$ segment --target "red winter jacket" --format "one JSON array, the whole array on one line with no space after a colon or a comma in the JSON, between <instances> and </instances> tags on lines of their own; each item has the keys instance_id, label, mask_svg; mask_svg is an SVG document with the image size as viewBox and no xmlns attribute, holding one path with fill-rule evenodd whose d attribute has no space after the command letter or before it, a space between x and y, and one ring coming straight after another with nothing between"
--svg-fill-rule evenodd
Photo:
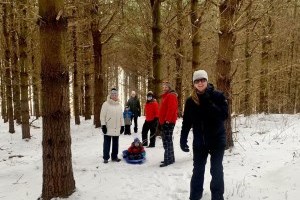
<instances>
[{"instance_id":1,"label":"red winter jacket","mask_svg":"<svg viewBox=\"0 0 300 200\"><path fill-rule=\"evenodd\" d=\"M170 123L176 123L178 111L178 103L177 96L176 92L172 90L172 91L165 93L162 95L162 99L160 104L159 115L159 122L161 125L165 123L167 121Z\"/></svg>"},{"instance_id":2,"label":"red winter jacket","mask_svg":"<svg viewBox=\"0 0 300 200\"><path fill-rule=\"evenodd\" d=\"M132 144L128 149L128 153L133 154L137 154L145 152L144 147L141 145L137 147L134 145L134 143L132 143Z\"/></svg>"},{"instance_id":3,"label":"red winter jacket","mask_svg":"<svg viewBox=\"0 0 300 200\"><path fill-rule=\"evenodd\" d=\"M150 101L145 104L145 115L146 121L151 121L155 119L153 118L158 118L159 116L159 111L158 107L159 107L157 102L154 98L154 100Z\"/></svg>"}]
</instances>

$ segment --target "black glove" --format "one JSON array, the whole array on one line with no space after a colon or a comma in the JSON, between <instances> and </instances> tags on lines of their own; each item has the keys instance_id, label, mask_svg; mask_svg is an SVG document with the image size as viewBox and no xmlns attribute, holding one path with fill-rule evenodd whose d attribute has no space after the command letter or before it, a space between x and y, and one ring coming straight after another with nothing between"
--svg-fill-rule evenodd
<instances>
[{"instance_id":1,"label":"black glove","mask_svg":"<svg viewBox=\"0 0 300 200\"><path fill-rule=\"evenodd\" d=\"M120 133L121 135L124 131L124 126L121 126Z\"/></svg>"},{"instance_id":2,"label":"black glove","mask_svg":"<svg viewBox=\"0 0 300 200\"><path fill-rule=\"evenodd\" d=\"M181 150L185 152L189 152L190 150L189 151L189 146L186 144L180 144L180 146Z\"/></svg>"},{"instance_id":3,"label":"black glove","mask_svg":"<svg viewBox=\"0 0 300 200\"><path fill-rule=\"evenodd\" d=\"M106 125L102 125L102 130L103 134L107 134L107 129Z\"/></svg>"}]
</instances>

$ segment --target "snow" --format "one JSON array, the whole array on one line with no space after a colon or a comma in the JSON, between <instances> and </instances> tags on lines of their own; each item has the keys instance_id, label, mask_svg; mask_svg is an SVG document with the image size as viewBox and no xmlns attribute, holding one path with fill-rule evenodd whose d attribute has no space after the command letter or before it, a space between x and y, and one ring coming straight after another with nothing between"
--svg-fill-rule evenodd
<instances>
[{"instance_id":1,"label":"snow","mask_svg":"<svg viewBox=\"0 0 300 200\"><path fill-rule=\"evenodd\" d=\"M235 147L226 151L224 159L225 199L236 200L245 199L258 200L296 200L300 197L300 114L292 115L265 115L261 114L248 117L239 116L233 120ZM85 122L83 117L81 126L71 124L73 169L76 183L76 192L67 200L94 200L98 199L115 200L141 199L146 200L183 200L189 198L189 185L193 167L192 152L186 154L180 150L179 143L181 124L181 118L177 121L174 133L175 163L167 167L160 168L159 165L163 158L162 140L157 138L156 148L146 148L147 156L146 163L139 165L129 165L123 159L120 163L110 162L104 165L102 157L102 148L103 136L100 129L95 129L91 120ZM16 134L8 134L8 124L0 123L0 200L29 200L36 199L41 195L42 185L42 148L41 144L42 136L41 120L32 122L38 128L31 128L32 136L31 140L27 141L21 139L21 126L16 126ZM123 149L127 149L136 136L140 137L140 132L144 119L142 116L139 120L139 135L122 135L120 139L119 158ZM209 184L210 180L209 168L210 164L208 159L205 178L203 200L210 200ZM189 147L192 142L192 134L189 134ZM24 156L10 158L18 155Z\"/></svg>"}]
</instances>

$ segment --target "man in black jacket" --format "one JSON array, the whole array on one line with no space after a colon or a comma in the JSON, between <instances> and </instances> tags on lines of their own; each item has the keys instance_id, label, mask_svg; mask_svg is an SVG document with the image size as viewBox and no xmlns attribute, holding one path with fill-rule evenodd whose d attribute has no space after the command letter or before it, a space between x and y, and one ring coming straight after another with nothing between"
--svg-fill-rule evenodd
<instances>
[{"instance_id":1,"label":"man in black jacket","mask_svg":"<svg viewBox=\"0 0 300 200\"><path fill-rule=\"evenodd\" d=\"M138 127L137 119L141 116L141 109L140 102L136 95L136 93L137 92L133 91L131 92L131 96L128 101L126 105L129 106L130 110L133 114L131 120L134 120L134 132L137 133Z\"/></svg>"},{"instance_id":2,"label":"man in black jacket","mask_svg":"<svg viewBox=\"0 0 300 200\"><path fill-rule=\"evenodd\" d=\"M193 79L194 90L191 96L186 100L183 118L180 142L181 149L185 152L189 152L189 148L187 144L187 139L190 129L193 128L194 139L193 140L193 155L194 167L190 185L190 200L198 200L202 198L205 167L208 155L209 153L211 157L211 167L210 171L212 176L210 187L212 197L210 198L213 200L223 200L224 188L223 166L222 164L226 142L226 135L224 123L228 116L228 105L224 95L222 93L215 90L212 84L208 84L208 76L205 70L199 70L194 72Z\"/></svg>"}]
</instances>

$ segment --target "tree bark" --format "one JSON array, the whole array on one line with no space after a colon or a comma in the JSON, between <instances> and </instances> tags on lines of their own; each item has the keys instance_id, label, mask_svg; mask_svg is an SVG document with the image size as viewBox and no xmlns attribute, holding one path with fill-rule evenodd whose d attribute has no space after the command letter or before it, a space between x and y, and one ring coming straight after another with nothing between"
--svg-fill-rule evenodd
<instances>
[{"instance_id":1,"label":"tree bark","mask_svg":"<svg viewBox=\"0 0 300 200\"><path fill-rule=\"evenodd\" d=\"M176 50L175 58L176 66L176 78L175 89L178 95L178 116L181 117L182 117L183 113L182 112L182 85L183 65L183 60L184 56L183 47L183 32L184 28L183 21L183 1L181 0L177 0L177 31Z\"/></svg>"},{"instance_id":2,"label":"tree bark","mask_svg":"<svg viewBox=\"0 0 300 200\"><path fill-rule=\"evenodd\" d=\"M74 105L73 103L74 108L74 112L75 124L78 125L80 124L80 106L79 108L80 102L80 79L78 71L79 72L78 67L79 69L78 62L78 48L77 39L76 26L74 25L72 29L71 35L72 39L73 55L73 66L74 70L73 75L73 99ZM76 17L76 9L74 8L72 12L73 17ZM75 0L73 0L73 2L71 3L75 4Z\"/></svg>"},{"instance_id":3,"label":"tree bark","mask_svg":"<svg viewBox=\"0 0 300 200\"><path fill-rule=\"evenodd\" d=\"M252 54L250 48L250 35L251 31L249 26L247 26L246 30L245 49L244 53L245 57L245 75L244 94L244 98L242 102L242 113L246 114L245 115L245 116L249 116L251 114L250 95L250 86L251 88L250 82L251 84L250 77L250 70ZM249 9L247 9L246 13L247 21L249 22L251 19L251 11L252 1Z\"/></svg>"},{"instance_id":4,"label":"tree bark","mask_svg":"<svg viewBox=\"0 0 300 200\"><path fill-rule=\"evenodd\" d=\"M42 18L39 20L40 30L41 67L42 93L43 127L43 139L42 143L43 149L43 175L42 198L46 200L56 197L67 197L75 191L75 181L73 175L71 149L70 120L69 93L69 74L66 61L65 48L65 40L67 32L67 22L63 15L64 5L64 0L58 0L49 1L45 0L39 0L39 16Z\"/></svg>"},{"instance_id":5,"label":"tree bark","mask_svg":"<svg viewBox=\"0 0 300 200\"><path fill-rule=\"evenodd\" d=\"M99 23L97 18L98 8L94 7L92 11L93 15L92 16L92 21L91 26L93 42L94 60L94 123L96 128L100 127L101 126L100 117L100 111L102 103L105 101L104 94L104 75L102 59L102 46L103 48L101 41L101 33L99 30Z\"/></svg>"},{"instance_id":6,"label":"tree bark","mask_svg":"<svg viewBox=\"0 0 300 200\"><path fill-rule=\"evenodd\" d=\"M297 39L296 37L297 33L295 29L292 34L292 40L290 46L290 66L288 72L288 77L290 77L288 81L288 98L287 109L287 113L292 114L297 113L296 104L297 106L297 92L299 92L299 81L297 85L297 74L299 73L297 69L297 65L295 61L297 60L298 52L296 51ZM299 19L298 12L298 1L294 1L293 20L293 27L297 27L297 20Z\"/></svg>"},{"instance_id":7,"label":"tree bark","mask_svg":"<svg viewBox=\"0 0 300 200\"><path fill-rule=\"evenodd\" d=\"M13 2L11 4L11 8L12 12L10 15L11 20L12 24L11 29L12 51L12 56L11 60L12 68L12 82L13 96L14 118L16 121L16 123L21 124L21 113L20 84L20 72L18 64L19 57L18 56L18 47L17 49L18 41L18 32L17 34L18 28L18 16L17 18L18 13L15 11L16 9Z\"/></svg>"},{"instance_id":8,"label":"tree bark","mask_svg":"<svg viewBox=\"0 0 300 200\"><path fill-rule=\"evenodd\" d=\"M1 83L0 81L1 85L1 110L2 118L4 121L5 124L8 121L7 114L6 96L5 93L6 95L5 86L4 76L1 71Z\"/></svg>"},{"instance_id":9,"label":"tree bark","mask_svg":"<svg viewBox=\"0 0 300 200\"><path fill-rule=\"evenodd\" d=\"M8 17L11 12L9 5L5 3L1 6L3 6L3 31L5 47L4 52L5 56L4 57L5 76L6 92L7 113L7 116L9 124L9 133L14 133L15 131L14 125L13 110L12 85L12 81L10 60L11 58L10 50L11 42L8 25Z\"/></svg>"},{"instance_id":10,"label":"tree bark","mask_svg":"<svg viewBox=\"0 0 300 200\"><path fill-rule=\"evenodd\" d=\"M199 0L191 0L191 13L190 15L192 27L192 71L194 71L200 68L201 60L200 49L200 45L201 39L200 28L202 19L202 15L201 17L198 12L199 8L198 9Z\"/></svg>"},{"instance_id":11,"label":"tree bark","mask_svg":"<svg viewBox=\"0 0 300 200\"><path fill-rule=\"evenodd\" d=\"M219 42L219 47L217 61L216 65L217 81L217 88L223 91L228 101L228 118L225 123L227 144L226 147L228 148L234 146L232 135L231 118L232 94L232 89L231 84L232 78L230 73L231 71L231 63L233 59L234 46L236 38L234 31L233 23L236 10L238 5L241 0L224 0L219 6L220 19Z\"/></svg>"},{"instance_id":12,"label":"tree bark","mask_svg":"<svg viewBox=\"0 0 300 200\"><path fill-rule=\"evenodd\" d=\"M31 51L33 51L32 55L31 56L32 70L31 74L32 78L33 99L33 104L34 114L37 120L41 115L40 104L40 81L39 77L40 73L40 64L37 63L37 59L35 53L34 40L32 37L31 46Z\"/></svg>"},{"instance_id":13,"label":"tree bark","mask_svg":"<svg viewBox=\"0 0 300 200\"><path fill-rule=\"evenodd\" d=\"M28 1L26 0L20 0L19 3L18 7L21 15L21 24L19 38L20 63L20 67L21 87L21 109L22 131L22 139L30 139L30 133L29 118L30 120L29 112L29 108L28 101L29 103L28 92L29 83L28 64L29 66L28 61L27 38L26 38L28 34L27 15L27 11Z\"/></svg>"},{"instance_id":14,"label":"tree bark","mask_svg":"<svg viewBox=\"0 0 300 200\"><path fill-rule=\"evenodd\" d=\"M269 86L268 73L271 60L271 57L270 52L272 48L272 40L271 38L273 30L273 24L272 19L270 15L268 15L266 21L265 21L263 26L262 45L261 61L260 76L260 80L259 101L259 113L269 113L269 107L268 103L269 93Z\"/></svg>"},{"instance_id":15,"label":"tree bark","mask_svg":"<svg viewBox=\"0 0 300 200\"><path fill-rule=\"evenodd\" d=\"M90 58L90 45L86 45L83 49L84 61L83 60L84 72L84 78L85 82L84 86L85 92L85 113L84 111L85 120L87 120L91 119L92 111L92 78ZM85 33L84 31L85 38L89 38L89 30L91 29L86 29Z\"/></svg>"},{"instance_id":16,"label":"tree bark","mask_svg":"<svg viewBox=\"0 0 300 200\"><path fill-rule=\"evenodd\" d=\"M152 57L153 75L154 79L152 81L152 86L151 90L157 95L160 94L161 88L160 83L161 85L163 73L162 68L162 63L161 42L161 34L162 30L161 25L161 9L160 11L161 5L161 0L150 0L152 11L152 50L153 54Z\"/></svg>"}]
</instances>

